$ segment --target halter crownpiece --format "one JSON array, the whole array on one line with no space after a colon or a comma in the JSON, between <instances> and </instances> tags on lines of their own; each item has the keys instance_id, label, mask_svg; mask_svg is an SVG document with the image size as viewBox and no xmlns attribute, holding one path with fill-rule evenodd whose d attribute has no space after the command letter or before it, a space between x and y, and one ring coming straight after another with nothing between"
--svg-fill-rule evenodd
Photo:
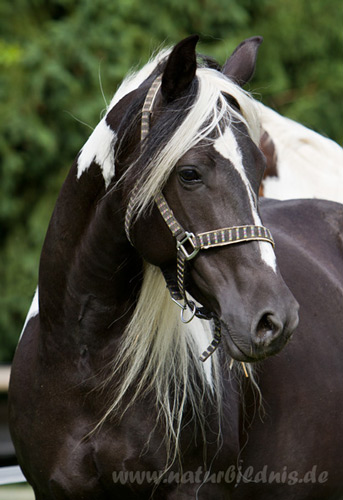
<instances>
[{"instance_id":1,"label":"halter crownpiece","mask_svg":"<svg viewBox=\"0 0 343 500\"><path fill-rule=\"evenodd\" d=\"M175 217L163 194L160 191L154 200L161 215L176 241L177 255L177 275L176 280L164 274L172 300L181 307L181 320L185 323L190 322L195 316L205 319L213 319L215 327L212 342L200 357L200 361L206 361L219 345L221 338L220 321L215 315L198 306L187 298L185 287L185 272L186 262L194 258L200 250L205 250L215 247L253 241L264 241L274 245L274 241L270 231L265 226L248 225L228 227L195 234L184 230ZM141 128L141 142L147 136L150 126L150 120L156 96L161 84L162 74L155 79L148 92L142 109ZM125 229L128 240L132 243L130 236L130 230L132 219L134 201L139 188L138 182L132 190L125 217ZM190 308L190 317L186 320L185 315L186 308Z\"/></svg>"},{"instance_id":2,"label":"halter crownpiece","mask_svg":"<svg viewBox=\"0 0 343 500\"><path fill-rule=\"evenodd\" d=\"M150 118L152 113L155 100L158 92L161 85L162 77L162 73L154 80L148 92L142 108L141 127L141 141L143 141L147 135L149 131L150 125Z\"/></svg>"}]
</instances>

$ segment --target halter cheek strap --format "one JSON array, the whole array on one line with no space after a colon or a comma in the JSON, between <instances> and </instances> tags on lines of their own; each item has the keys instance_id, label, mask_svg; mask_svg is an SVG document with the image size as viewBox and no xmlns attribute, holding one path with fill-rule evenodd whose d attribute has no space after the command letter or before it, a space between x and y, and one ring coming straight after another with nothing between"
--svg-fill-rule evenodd
<instances>
[{"instance_id":1,"label":"halter cheek strap","mask_svg":"<svg viewBox=\"0 0 343 500\"><path fill-rule=\"evenodd\" d=\"M190 322L195 316L206 319L213 319L215 327L212 342L200 357L200 361L206 361L218 346L221 339L220 319L215 315L198 306L187 298L185 287L185 274L186 262L195 258L199 251L221 246L252 241L264 241L274 245L274 241L269 230L263 226L249 225L222 228L196 234L184 230L175 217L161 191L154 199L161 215L176 241L177 257L177 275L176 280L164 274L166 282L173 301L181 307L181 320L185 323ZM153 83L149 90L142 109L141 134L142 142L149 132L150 120L155 99L161 83L161 74ZM132 218L134 201L139 188L138 182L132 191L125 217L125 230L130 243L130 230ZM186 319L185 314L188 308L191 315Z\"/></svg>"}]
</instances>

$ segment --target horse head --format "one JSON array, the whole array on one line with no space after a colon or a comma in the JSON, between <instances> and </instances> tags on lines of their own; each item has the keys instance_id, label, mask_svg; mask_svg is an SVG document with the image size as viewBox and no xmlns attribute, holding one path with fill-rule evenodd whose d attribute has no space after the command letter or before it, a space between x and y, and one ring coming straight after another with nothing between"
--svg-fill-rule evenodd
<instances>
[{"instance_id":1,"label":"horse head","mask_svg":"<svg viewBox=\"0 0 343 500\"><path fill-rule=\"evenodd\" d=\"M118 151L118 162L130 151L130 165L123 177L126 195L127 233L133 245L146 261L160 268L169 280L179 285L187 302L186 291L220 323L224 344L230 356L239 361L254 361L280 351L290 337L298 322L298 305L282 278L278 269L271 237L262 225L258 208L258 193L265 167L264 157L259 148L260 129L252 98L240 88L250 79L254 71L258 47L262 40L258 37L251 38L239 45L220 71L197 63L195 48L198 38L193 36L177 44L166 60L140 88L139 111L143 108L142 120L135 120L129 132L124 133ZM184 247L188 246L183 271L177 270L177 241L180 248L180 241L174 223L193 236L186 238ZM171 214L172 220L163 214L163 209ZM180 276L183 272L185 281L180 285ZM201 234L206 241L200 246ZM206 245L210 238L217 240ZM258 237L259 227L264 233Z\"/></svg>"}]
</instances>

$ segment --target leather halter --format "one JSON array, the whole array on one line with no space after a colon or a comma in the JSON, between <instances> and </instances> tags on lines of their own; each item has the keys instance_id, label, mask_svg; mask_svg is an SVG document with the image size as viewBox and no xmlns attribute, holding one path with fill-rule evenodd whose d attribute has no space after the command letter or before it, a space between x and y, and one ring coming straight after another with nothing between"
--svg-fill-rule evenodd
<instances>
[{"instance_id":1,"label":"leather halter","mask_svg":"<svg viewBox=\"0 0 343 500\"><path fill-rule=\"evenodd\" d=\"M188 300L185 289L185 272L186 262L194 258L200 250L205 250L220 246L252 241L264 241L270 243L274 246L274 240L269 230L263 226L249 225L228 227L196 234L184 230L176 219L163 194L160 191L154 200L161 215L176 241L177 255L177 279L171 278L165 274L164 275L172 299L181 309L181 320L185 323L190 322L195 316L205 319L213 319L215 326L212 342L200 357L200 361L206 361L218 346L221 339L220 319L212 313L208 313L205 308L199 307L192 301ZM148 92L142 109L141 128L141 142L145 139L149 131L151 116L155 99L161 84L162 76L160 74L153 82ZM127 237L132 245L130 233L134 201L139 187L138 182L132 191L125 217L125 229ZM188 307L191 313L189 319L184 318Z\"/></svg>"}]
</instances>

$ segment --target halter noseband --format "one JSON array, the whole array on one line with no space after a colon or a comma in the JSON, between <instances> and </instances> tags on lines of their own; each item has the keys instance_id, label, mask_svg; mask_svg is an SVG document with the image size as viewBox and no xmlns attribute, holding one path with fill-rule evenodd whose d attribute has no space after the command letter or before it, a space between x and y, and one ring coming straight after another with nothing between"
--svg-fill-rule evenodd
<instances>
[{"instance_id":1,"label":"halter noseband","mask_svg":"<svg viewBox=\"0 0 343 500\"><path fill-rule=\"evenodd\" d=\"M205 319L213 319L215 326L212 342L200 357L200 361L206 361L219 345L221 338L221 331L219 318L215 315L207 312L205 308L197 306L193 301L189 301L186 295L185 284L185 270L186 262L194 258L200 250L205 250L215 247L258 240L268 242L274 246L274 241L269 230L263 226L249 225L229 227L196 234L184 230L176 219L163 194L160 191L154 200L161 215L176 241L177 255L177 279L164 275L172 299L181 309L181 320L185 323L190 322L195 316ZM151 116L155 99L161 84L162 74L155 79L148 92L142 109L141 128L141 142L145 139L149 131ZM138 182L132 191L125 217L125 229L128 240L132 243L130 237L130 230L132 219L134 200L139 188ZM186 320L185 313L188 307L191 313L190 317Z\"/></svg>"}]
</instances>

